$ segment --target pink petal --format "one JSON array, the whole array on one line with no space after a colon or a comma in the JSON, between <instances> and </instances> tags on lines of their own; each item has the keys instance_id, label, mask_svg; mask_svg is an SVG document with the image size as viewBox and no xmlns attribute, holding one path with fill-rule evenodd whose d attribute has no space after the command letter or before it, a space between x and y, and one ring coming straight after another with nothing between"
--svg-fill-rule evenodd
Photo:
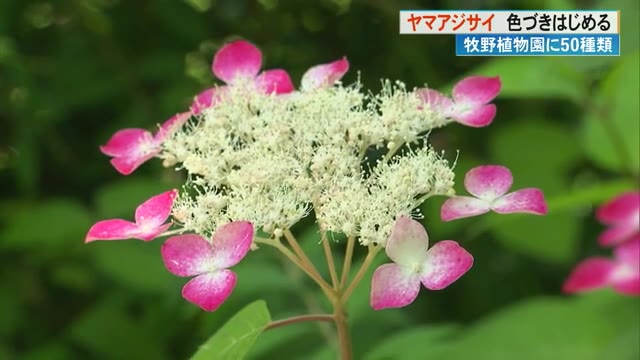
<instances>
[{"instance_id":1,"label":"pink petal","mask_svg":"<svg viewBox=\"0 0 640 360\"><path fill-rule=\"evenodd\" d=\"M624 266L616 269L612 274L610 282L613 288L618 292L622 294L629 295L640 295L640 270L636 267L637 268L632 268L628 266Z\"/></svg>"},{"instance_id":2,"label":"pink petal","mask_svg":"<svg viewBox=\"0 0 640 360\"><path fill-rule=\"evenodd\" d=\"M640 191L626 192L603 205L597 211L596 216L599 221L607 225L617 224L625 221L630 218L634 218L636 226L640 226L637 220L640 212Z\"/></svg>"},{"instance_id":3,"label":"pink petal","mask_svg":"<svg viewBox=\"0 0 640 360\"><path fill-rule=\"evenodd\" d=\"M435 111L441 112L445 116L449 116L454 107L454 103L450 98L443 94L437 91L432 89L427 89L426 88L417 90L417 94L424 103L429 104L431 108Z\"/></svg>"},{"instance_id":4,"label":"pink petal","mask_svg":"<svg viewBox=\"0 0 640 360\"><path fill-rule=\"evenodd\" d=\"M431 290L440 290L445 288L454 282L467 272L472 266L474 260L472 256L455 241L448 240L444 240L437 243L427 252L427 256L423 264L420 280L425 287Z\"/></svg>"},{"instance_id":5,"label":"pink petal","mask_svg":"<svg viewBox=\"0 0 640 360\"><path fill-rule=\"evenodd\" d=\"M280 94L285 94L294 91L294 86L288 74L285 70L279 69L273 69L262 72L256 79L256 84L264 93L269 94L273 93Z\"/></svg>"},{"instance_id":6,"label":"pink petal","mask_svg":"<svg viewBox=\"0 0 640 360\"><path fill-rule=\"evenodd\" d=\"M458 112L458 110L454 110L454 113L450 115L455 121L464 125L471 127L484 127L490 125L494 118L497 110L495 104L487 104L479 107L470 109L465 111Z\"/></svg>"},{"instance_id":7,"label":"pink petal","mask_svg":"<svg viewBox=\"0 0 640 360\"><path fill-rule=\"evenodd\" d=\"M101 151L107 155L115 157L110 161L117 171L124 175L128 175L134 171L139 166L156 155L160 150L150 132L142 129L124 129L115 133L105 145L100 147Z\"/></svg>"},{"instance_id":8,"label":"pink petal","mask_svg":"<svg viewBox=\"0 0 640 360\"><path fill-rule=\"evenodd\" d=\"M213 264L213 260L215 255L211 244L205 239L198 235L192 234L182 235L172 237L165 241L161 248L161 255L167 270L175 275L184 277L203 274L209 272L219 270Z\"/></svg>"},{"instance_id":9,"label":"pink petal","mask_svg":"<svg viewBox=\"0 0 640 360\"><path fill-rule=\"evenodd\" d=\"M175 115L170 118L161 125L158 131L154 137L155 143L161 143L165 138L169 136L183 126L186 121L190 118L192 112L184 112Z\"/></svg>"},{"instance_id":10,"label":"pink petal","mask_svg":"<svg viewBox=\"0 0 640 360\"><path fill-rule=\"evenodd\" d=\"M634 224L630 223L628 224L622 224L608 228L599 235L598 240L599 244L603 246L612 246L620 244L625 242L633 237L638 234L638 230Z\"/></svg>"},{"instance_id":11,"label":"pink petal","mask_svg":"<svg viewBox=\"0 0 640 360\"><path fill-rule=\"evenodd\" d=\"M458 82L453 88L452 95L455 102L460 105L477 106L487 104L497 96L501 88L501 82L499 77L470 76Z\"/></svg>"},{"instance_id":12,"label":"pink petal","mask_svg":"<svg viewBox=\"0 0 640 360\"><path fill-rule=\"evenodd\" d=\"M638 266L640 263L640 235L636 235L632 240L618 246L614 250L614 255L617 262L633 266Z\"/></svg>"},{"instance_id":13,"label":"pink petal","mask_svg":"<svg viewBox=\"0 0 640 360\"><path fill-rule=\"evenodd\" d=\"M303 76L301 82L301 87L305 90L310 90L325 87L332 86L336 81L340 80L349 69L349 63L346 57L340 59L332 62L314 66L307 70Z\"/></svg>"},{"instance_id":14,"label":"pink petal","mask_svg":"<svg viewBox=\"0 0 640 360\"><path fill-rule=\"evenodd\" d=\"M620 245L614 249L614 254L617 265L611 275L610 281L614 289L622 294L631 295L640 295L640 235L636 235L632 240Z\"/></svg>"},{"instance_id":15,"label":"pink petal","mask_svg":"<svg viewBox=\"0 0 640 360\"><path fill-rule=\"evenodd\" d=\"M252 243L254 232L253 226L250 222L242 221L236 221L224 225L219 228L214 235L211 242L215 259L215 264L217 268L227 268L236 264L245 257Z\"/></svg>"},{"instance_id":16,"label":"pink petal","mask_svg":"<svg viewBox=\"0 0 640 360\"><path fill-rule=\"evenodd\" d=\"M88 232L84 242L88 243L97 240L121 240L134 238L138 230L137 225L131 222L120 219L113 219L107 220L100 221L93 225Z\"/></svg>"},{"instance_id":17,"label":"pink petal","mask_svg":"<svg viewBox=\"0 0 640 360\"><path fill-rule=\"evenodd\" d=\"M122 157L117 157L113 158L110 162L117 171L123 175L128 175L130 174L141 165L156 155L159 151L153 151L155 152L150 152L143 155L126 156Z\"/></svg>"},{"instance_id":18,"label":"pink petal","mask_svg":"<svg viewBox=\"0 0 640 360\"><path fill-rule=\"evenodd\" d=\"M100 147L101 152L109 156L127 156L136 152L141 144L145 143L152 144L153 142L153 137L150 132L143 129L133 128L129 128L120 130L113 134L106 144Z\"/></svg>"},{"instance_id":19,"label":"pink petal","mask_svg":"<svg viewBox=\"0 0 640 360\"><path fill-rule=\"evenodd\" d=\"M609 259L601 257L593 257L585 260L578 264L563 285L563 291L566 293L572 293L589 291L607 286L610 278L610 276L616 265Z\"/></svg>"},{"instance_id":20,"label":"pink petal","mask_svg":"<svg viewBox=\"0 0 640 360\"><path fill-rule=\"evenodd\" d=\"M205 311L214 311L228 298L236 285L237 279L236 274L229 270L224 269L217 271L197 276L191 280L183 287L182 292L183 297L188 301L197 305Z\"/></svg>"},{"instance_id":21,"label":"pink petal","mask_svg":"<svg viewBox=\"0 0 640 360\"><path fill-rule=\"evenodd\" d=\"M370 301L371 307L375 310L379 310L387 308L397 308L407 306L415 300L420 290L420 282L417 274L413 272L409 269L392 263L379 266L375 271L372 278Z\"/></svg>"},{"instance_id":22,"label":"pink petal","mask_svg":"<svg viewBox=\"0 0 640 360\"><path fill-rule=\"evenodd\" d=\"M542 191L536 188L528 188L509 193L501 197L493 203L492 208L495 212L503 214L512 213L528 213L540 215L547 214L548 210Z\"/></svg>"},{"instance_id":23,"label":"pink petal","mask_svg":"<svg viewBox=\"0 0 640 360\"><path fill-rule=\"evenodd\" d=\"M512 175L507 167L495 165L485 165L473 168L466 173L464 181L465 187L469 193L481 199L492 201L507 193L512 185L513 179Z\"/></svg>"},{"instance_id":24,"label":"pink petal","mask_svg":"<svg viewBox=\"0 0 640 360\"><path fill-rule=\"evenodd\" d=\"M486 213L491 209L490 203L484 200L465 196L457 196L447 199L441 208L441 220L445 222L478 215Z\"/></svg>"},{"instance_id":25,"label":"pink petal","mask_svg":"<svg viewBox=\"0 0 640 360\"><path fill-rule=\"evenodd\" d=\"M223 94L226 92L227 88L226 86L221 86L208 89L195 96L191 106L190 110L193 115L197 115L206 109L214 106L218 104L222 99Z\"/></svg>"},{"instance_id":26,"label":"pink petal","mask_svg":"<svg viewBox=\"0 0 640 360\"><path fill-rule=\"evenodd\" d=\"M147 229L153 229L158 227L165 223L169 216L170 215L174 200L177 198L178 190L174 189L158 195L156 195L150 198L136 208L135 215L136 224L142 228Z\"/></svg>"},{"instance_id":27,"label":"pink petal","mask_svg":"<svg viewBox=\"0 0 640 360\"><path fill-rule=\"evenodd\" d=\"M228 84L232 84L237 76L253 78L258 74L262 64L262 56L261 52L256 46L249 42L242 40L238 40L225 45L215 54L212 65L212 70L215 76Z\"/></svg>"},{"instance_id":28,"label":"pink petal","mask_svg":"<svg viewBox=\"0 0 640 360\"><path fill-rule=\"evenodd\" d=\"M412 266L421 263L425 258L429 242L428 235L424 227L418 221L414 220L407 216L401 216L396 221L386 244L385 251L391 260L400 265Z\"/></svg>"}]
</instances>

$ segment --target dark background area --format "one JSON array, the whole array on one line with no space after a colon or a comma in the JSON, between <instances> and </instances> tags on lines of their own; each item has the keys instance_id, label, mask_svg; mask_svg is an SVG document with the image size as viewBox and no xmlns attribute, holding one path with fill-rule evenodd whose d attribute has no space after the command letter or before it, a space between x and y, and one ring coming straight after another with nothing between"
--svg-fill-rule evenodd
<instances>
[{"instance_id":1,"label":"dark background area","mask_svg":"<svg viewBox=\"0 0 640 360\"><path fill-rule=\"evenodd\" d=\"M194 95L215 82L210 70L211 56L226 42L240 37L252 41L264 52L264 68L286 68L297 86L306 68L347 55L352 67L342 81L352 83L360 76L366 88L378 91L381 78L404 81L410 87L427 85L444 91L469 74L501 75L503 83L496 120L489 128L473 129L455 124L433 132L430 139L436 148L447 150L451 160L459 149L457 190L467 169L483 163L508 165L515 177L514 188L542 187L551 208L548 217L488 216L443 224L437 216L442 199L429 200L422 208L431 239L457 239L476 257L470 272L443 292L422 291L417 301L405 309L374 312L368 305L369 277L359 286L349 307L356 358L379 359L472 359L638 359L640 316L637 299L623 297L606 290L577 298L561 295L563 281L579 259L595 254L609 254L594 242L603 227L593 219L593 208L623 191L638 188L639 154L638 5L636 1L395 1L367 0L278 1L218 0L126 1L118 0L0 1L0 349L0 359L184 359L239 308L256 299L265 299L274 318L326 310L321 292L269 250L253 254L235 268L240 280L232 296L218 312L204 313L180 297L183 280L166 272L159 254L160 240L149 243L135 241L82 243L87 230L97 220L116 217L130 218L136 206L150 196L181 184L182 175L151 161L126 178L117 173L98 149L118 128L137 127L149 129L188 107ZM622 57L455 57L454 36L398 35L398 12L402 9L592 9L621 9ZM332 327L302 324L265 333L251 353L254 359L333 359ZM321 249L305 222L294 229L317 264L321 265Z\"/></svg>"}]
</instances>

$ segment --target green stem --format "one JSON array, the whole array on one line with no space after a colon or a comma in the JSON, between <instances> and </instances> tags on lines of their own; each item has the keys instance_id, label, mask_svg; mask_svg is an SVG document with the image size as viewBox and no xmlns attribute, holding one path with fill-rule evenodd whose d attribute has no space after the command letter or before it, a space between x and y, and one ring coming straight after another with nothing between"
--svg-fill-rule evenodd
<instances>
[{"instance_id":1,"label":"green stem","mask_svg":"<svg viewBox=\"0 0 640 360\"><path fill-rule=\"evenodd\" d=\"M271 322L264 330L268 330L297 323L305 322L310 321L326 321L330 322L334 321L334 315L328 314L310 314L304 315L296 316Z\"/></svg>"},{"instance_id":2,"label":"green stem","mask_svg":"<svg viewBox=\"0 0 640 360\"><path fill-rule=\"evenodd\" d=\"M276 239L267 239L258 237L254 237L254 243L265 244L274 247L278 250L297 266L319 285L327 297L331 298L333 295L332 289L317 272L311 271L313 270L309 268L309 264L304 262L304 260L300 259Z\"/></svg>"},{"instance_id":3,"label":"green stem","mask_svg":"<svg viewBox=\"0 0 640 360\"><path fill-rule=\"evenodd\" d=\"M343 303L338 299L334 304L334 313L333 318L336 325L338 342L339 348L340 360L351 360L352 358L351 338L350 337L348 324L344 307Z\"/></svg>"},{"instance_id":4,"label":"green stem","mask_svg":"<svg viewBox=\"0 0 640 360\"><path fill-rule=\"evenodd\" d=\"M313 273L316 278L320 279L322 283L328 287L329 286L320 274L311 261L307 256L304 251L300 246L298 242L294 236L289 229L285 229L283 233L285 238L291 247L302 263L306 265L309 271Z\"/></svg>"},{"instance_id":5,"label":"green stem","mask_svg":"<svg viewBox=\"0 0 640 360\"><path fill-rule=\"evenodd\" d=\"M327 238L326 231L321 231L321 240L326 258L332 284L333 290L338 290L339 285L338 278L336 270L335 262L333 256L329 242Z\"/></svg>"},{"instance_id":6,"label":"green stem","mask_svg":"<svg viewBox=\"0 0 640 360\"><path fill-rule=\"evenodd\" d=\"M354 278L344 292L341 293L340 300L342 304L346 303L346 302L362 278L365 274L375 257L381 246L369 245L368 253L359 269Z\"/></svg>"},{"instance_id":7,"label":"green stem","mask_svg":"<svg viewBox=\"0 0 640 360\"><path fill-rule=\"evenodd\" d=\"M347 246L345 252L345 256L342 270L340 283L339 288L342 289L346 284L348 279L353 256L353 252L355 244L355 236L350 235L347 240Z\"/></svg>"}]
</instances>

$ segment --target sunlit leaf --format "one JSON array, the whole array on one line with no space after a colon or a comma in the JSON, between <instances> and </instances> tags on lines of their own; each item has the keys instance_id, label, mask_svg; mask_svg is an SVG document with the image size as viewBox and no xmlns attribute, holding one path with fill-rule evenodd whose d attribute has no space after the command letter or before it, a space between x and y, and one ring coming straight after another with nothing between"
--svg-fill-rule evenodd
<instances>
[{"instance_id":1,"label":"sunlit leaf","mask_svg":"<svg viewBox=\"0 0 640 360\"><path fill-rule=\"evenodd\" d=\"M610 170L619 171L632 171L637 174L640 170L640 106L638 100L640 96L640 73L638 66L640 59L640 52L636 51L635 54L624 55L604 80L599 91L585 115L582 131L582 142L590 159L600 166Z\"/></svg>"},{"instance_id":2,"label":"sunlit leaf","mask_svg":"<svg viewBox=\"0 0 640 360\"><path fill-rule=\"evenodd\" d=\"M502 89L499 96L503 98L515 97L522 98L563 98L580 102L586 94L586 80L583 74L577 71L560 58L550 57L505 57L494 59L470 72L474 75L500 76L502 83Z\"/></svg>"},{"instance_id":3,"label":"sunlit leaf","mask_svg":"<svg viewBox=\"0 0 640 360\"><path fill-rule=\"evenodd\" d=\"M574 136L566 127L535 119L527 119L527 121L515 123L501 128L493 134L489 145L495 164L507 166L513 174L514 178L513 190L528 187L542 188L546 198L566 193L568 186L565 178L568 168L577 162L582 155L574 145L576 141ZM577 244L580 217L570 212L553 212L545 216L523 215L494 215L486 216L482 219L495 225L493 228L500 242L512 249L542 259L557 262L571 261ZM499 221L492 219L496 217L504 217Z\"/></svg>"},{"instance_id":4,"label":"sunlit leaf","mask_svg":"<svg viewBox=\"0 0 640 360\"><path fill-rule=\"evenodd\" d=\"M536 299L523 302L503 310L480 321L466 332L458 341L450 343L449 350L441 355L431 358L439 360L447 359L512 360L516 353L519 360L555 359L598 360L602 351L610 346L611 342L627 332L631 323L636 322L640 313L634 300L614 296L604 300L587 298L569 299ZM610 310L615 312L616 316L612 318Z\"/></svg>"},{"instance_id":5,"label":"sunlit leaf","mask_svg":"<svg viewBox=\"0 0 640 360\"><path fill-rule=\"evenodd\" d=\"M437 354L445 346L449 345L450 339L460 328L455 325L433 325L435 326L411 327L393 334L388 337L368 351L364 359L369 360L374 360L395 359L400 360L404 359L411 360L418 358L431 358L433 353Z\"/></svg>"},{"instance_id":6,"label":"sunlit leaf","mask_svg":"<svg viewBox=\"0 0 640 360\"><path fill-rule=\"evenodd\" d=\"M269 323L271 321L269 312L264 301L258 300L248 305L226 322L224 326L205 342L191 358L191 360L208 360L212 359L229 360L242 359L248 352L258 337Z\"/></svg>"}]
</instances>

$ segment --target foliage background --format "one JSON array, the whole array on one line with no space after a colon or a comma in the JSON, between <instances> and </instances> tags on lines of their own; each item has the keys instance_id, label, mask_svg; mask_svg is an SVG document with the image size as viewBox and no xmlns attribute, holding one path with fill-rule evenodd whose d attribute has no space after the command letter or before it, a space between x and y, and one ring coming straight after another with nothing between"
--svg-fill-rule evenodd
<instances>
[{"instance_id":1,"label":"foliage background","mask_svg":"<svg viewBox=\"0 0 640 360\"><path fill-rule=\"evenodd\" d=\"M368 284L364 282L351 300L350 313L356 358L373 359L604 359L637 359L640 351L640 315L637 300L602 291L578 298L560 295L561 284L575 263L588 255L608 253L594 243L601 226L593 220L593 207L622 191L638 187L639 151L638 2L629 0L426 1L340 0L305 1L261 0L168 0L132 2L118 0L0 1L0 319L0 359L184 359L238 309L259 297L266 300L274 319L323 309L320 292L268 250L257 252L236 268L240 281L230 300L216 313L203 313L180 298L182 280L167 273L158 254L161 241L146 243L134 241L82 244L87 228L98 219L130 216L141 200L179 184L181 176L151 161L129 177L118 176L98 149L115 130L126 127L151 127L187 107L193 95L214 82L209 67L212 54L227 40L239 37L255 42L265 53L265 68L287 68L296 84L307 67L347 55L352 69L343 81L355 81L358 69L366 86L378 90L380 78L401 79L411 87L424 85L445 89L467 74L501 75L503 82L496 121L488 128L472 129L454 125L432 133L431 142L453 155L460 149L459 176L475 164L495 163L509 166L515 174L515 187L541 186L548 197L551 213L546 217L486 217L443 224L436 217L442 199L430 200L423 208L431 239L458 239L477 258L473 270L445 291L423 292L415 303L405 309L374 312L368 305ZM622 54L619 58L550 57L546 58L497 58L455 57L453 36L398 36L399 9L454 9L622 9ZM302 324L266 332L251 351L252 359L333 359L332 327ZM305 247L319 259L321 252L312 230L304 224L294 230L303 236Z\"/></svg>"}]
</instances>

